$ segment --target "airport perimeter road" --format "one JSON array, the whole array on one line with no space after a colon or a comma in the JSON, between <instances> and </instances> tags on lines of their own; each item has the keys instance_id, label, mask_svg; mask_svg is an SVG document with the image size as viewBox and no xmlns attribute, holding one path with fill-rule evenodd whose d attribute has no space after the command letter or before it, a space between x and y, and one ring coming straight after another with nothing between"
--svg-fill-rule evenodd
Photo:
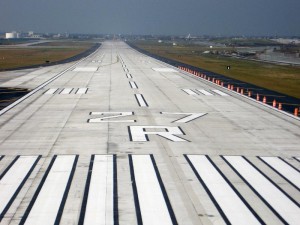
<instances>
[{"instance_id":1,"label":"airport perimeter road","mask_svg":"<svg viewBox=\"0 0 300 225\"><path fill-rule=\"evenodd\" d=\"M204 81L193 77L167 65L137 52L122 42L103 42L100 49L80 62L39 69L0 85L36 89L20 101L0 112L0 190L0 224L88 224L127 225L142 224L146 225L247 224L299 224L300 218L300 120Z\"/></svg>"}]
</instances>

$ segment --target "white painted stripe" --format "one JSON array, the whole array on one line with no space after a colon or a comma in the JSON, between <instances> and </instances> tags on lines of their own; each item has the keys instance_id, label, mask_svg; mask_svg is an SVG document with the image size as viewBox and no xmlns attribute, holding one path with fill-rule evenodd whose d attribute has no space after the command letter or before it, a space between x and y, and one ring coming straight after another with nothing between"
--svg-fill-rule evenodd
<instances>
[{"instance_id":1,"label":"white painted stripe","mask_svg":"<svg viewBox=\"0 0 300 225\"><path fill-rule=\"evenodd\" d=\"M79 88L76 93L77 94L86 94L86 93L88 89L89 88Z\"/></svg>"},{"instance_id":2,"label":"white painted stripe","mask_svg":"<svg viewBox=\"0 0 300 225\"><path fill-rule=\"evenodd\" d=\"M195 89L198 91L203 94L207 96L212 96L214 95L209 92L205 90L201 89Z\"/></svg>"},{"instance_id":3,"label":"white painted stripe","mask_svg":"<svg viewBox=\"0 0 300 225\"><path fill-rule=\"evenodd\" d=\"M214 167L209 161L206 156L200 155L187 155L199 175L219 205L231 224L236 224L240 225L245 224L245 225L256 224L260 224L260 223L238 196Z\"/></svg>"},{"instance_id":4,"label":"white painted stripe","mask_svg":"<svg viewBox=\"0 0 300 225\"><path fill-rule=\"evenodd\" d=\"M249 184L260 194L262 198L264 198L281 217L289 224L299 224L300 218L300 210L298 206L294 203L275 186L267 179L257 170L241 156L225 156L224 158L230 163Z\"/></svg>"},{"instance_id":5,"label":"white painted stripe","mask_svg":"<svg viewBox=\"0 0 300 225\"><path fill-rule=\"evenodd\" d=\"M136 97L138 102L141 107L147 107L147 106L146 102L145 102L142 94L135 94Z\"/></svg>"},{"instance_id":6,"label":"white painted stripe","mask_svg":"<svg viewBox=\"0 0 300 225\"><path fill-rule=\"evenodd\" d=\"M28 173L35 162L37 160L38 156L20 156L17 160L4 176L0 181L0 214L1 214L8 203Z\"/></svg>"},{"instance_id":7,"label":"white painted stripe","mask_svg":"<svg viewBox=\"0 0 300 225\"><path fill-rule=\"evenodd\" d=\"M129 82L132 89L137 89L138 88L135 82L133 81L131 81Z\"/></svg>"},{"instance_id":8,"label":"white painted stripe","mask_svg":"<svg viewBox=\"0 0 300 225\"><path fill-rule=\"evenodd\" d=\"M74 155L59 155L56 159L40 192L25 222L25 224L31 225L34 224L53 225L57 216L58 210L60 206L65 189L73 166L74 161L76 156Z\"/></svg>"},{"instance_id":9,"label":"white painted stripe","mask_svg":"<svg viewBox=\"0 0 300 225\"><path fill-rule=\"evenodd\" d=\"M73 89L74 88L64 88L61 92L60 94L70 94Z\"/></svg>"},{"instance_id":10,"label":"white painted stripe","mask_svg":"<svg viewBox=\"0 0 300 225\"><path fill-rule=\"evenodd\" d=\"M57 88L53 88L49 89L46 93L45 91L45 94L53 94L59 89Z\"/></svg>"},{"instance_id":11,"label":"white painted stripe","mask_svg":"<svg viewBox=\"0 0 300 225\"><path fill-rule=\"evenodd\" d=\"M86 210L85 215L84 224L93 224L97 225L110 224L112 225L114 220L113 215L113 155L95 155L93 164L93 168L90 185Z\"/></svg>"},{"instance_id":12,"label":"white painted stripe","mask_svg":"<svg viewBox=\"0 0 300 225\"><path fill-rule=\"evenodd\" d=\"M176 122L177 123L187 123L198 118L203 116L207 114L208 113L183 113L165 112L161 112L161 114L182 115L186 115L186 116L180 119L173 121L172 122L172 123Z\"/></svg>"},{"instance_id":13,"label":"white painted stripe","mask_svg":"<svg viewBox=\"0 0 300 225\"><path fill-rule=\"evenodd\" d=\"M190 89L182 89L183 91L190 95L196 95L198 94Z\"/></svg>"},{"instance_id":14,"label":"white painted stripe","mask_svg":"<svg viewBox=\"0 0 300 225\"><path fill-rule=\"evenodd\" d=\"M229 96L229 95L219 90L211 90L214 92L222 96Z\"/></svg>"},{"instance_id":15,"label":"white painted stripe","mask_svg":"<svg viewBox=\"0 0 300 225\"><path fill-rule=\"evenodd\" d=\"M150 225L159 224L168 225L172 225L172 221L169 214L164 197L157 178L151 159L149 155L132 155L132 159L133 163L135 179L138 194L139 202L143 224L144 225Z\"/></svg>"},{"instance_id":16,"label":"white painted stripe","mask_svg":"<svg viewBox=\"0 0 300 225\"><path fill-rule=\"evenodd\" d=\"M269 165L275 170L287 179L292 183L299 188L300 188L300 173L292 167L277 157L260 157L261 159Z\"/></svg>"},{"instance_id":17,"label":"white painted stripe","mask_svg":"<svg viewBox=\"0 0 300 225\"><path fill-rule=\"evenodd\" d=\"M127 78L132 78L132 75L128 73L126 74Z\"/></svg>"}]
</instances>

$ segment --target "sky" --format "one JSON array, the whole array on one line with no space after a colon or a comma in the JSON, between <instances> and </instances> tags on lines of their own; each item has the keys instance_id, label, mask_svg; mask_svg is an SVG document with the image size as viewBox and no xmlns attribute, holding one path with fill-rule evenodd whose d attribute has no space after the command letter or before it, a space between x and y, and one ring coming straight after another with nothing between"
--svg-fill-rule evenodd
<instances>
[{"instance_id":1,"label":"sky","mask_svg":"<svg viewBox=\"0 0 300 225\"><path fill-rule=\"evenodd\" d=\"M76 33L101 34L179 35L226 35L257 35L300 36L300 0L0 0L0 31L4 32L15 31L30 31L46 33Z\"/></svg>"}]
</instances>

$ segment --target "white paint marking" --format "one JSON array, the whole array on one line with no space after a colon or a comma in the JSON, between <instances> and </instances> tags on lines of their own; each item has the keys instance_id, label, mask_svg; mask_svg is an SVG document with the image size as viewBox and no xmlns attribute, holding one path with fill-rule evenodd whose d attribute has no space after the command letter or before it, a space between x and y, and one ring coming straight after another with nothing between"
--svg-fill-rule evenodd
<instances>
[{"instance_id":1,"label":"white paint marking","mask_svg":"<svg viewBox=\"0 0 300 225\"><path fill-rule=\"evenodd\" d=\"M97 71L98 67L77 67L72 71L81 72L93 72Z\"/></svg>"},{"instance_id":2,"label":"white paint marking","mask_svg":"<svg viewBox=\"0 0 300 225\"><path fill-rule=\"evenodd\" d=\"M89 119L88 122L91 123L98 123L107 122L111 122L122 123L120 122L126 123L135 122L135 120L108 120L112 118L117 118L121 117L130 116L134 114L133 112L92 112L89 114L94 115L102 115L105 117L98 118L100 117ZM104 116L105 115L111 115L109 116Z\"/></svg>"},{"instance_id":3,"label":"white paint marking","mask_svg":"<svg viewBox=\"0 0 300 225\"><path fill-rule=\"evenodd\" d=\"M177 135L185 135L179 127L159 126L131 126L129 127L130 129L131 137L133 142L144 142L148 141L148 135L157 135L165 138L172 141L177 142L187 142L187 140L181 138L176 136ZM147 131L147 129L163 129L167 131Z\"/></svg>"},{"instance_id":4,"label":"white paint marking","mask_svg":"<svg viewBox=\"0 0 300 225\"><path fill-rule=\"evenodd\" d=\"M37 160L38 156L20 156L17 160L0 181L0 215L20 185L23 180L26 176L35 162Z\"/></svg>"},{"instance_id":5,"label":"white paint marking","mask_svg":"<svg viewBox=\"0 0 300 225\"><path fill-rule=\"evenodd\" d=\"M283 161L277 157L260 157L260 158L278 172L292 183L299 188L300 188L300 173L296 170Z\"/></svg>"},{"instance_id":6,"label":"white paint marking","mask_svg":"<svg viewBox=\"0 0 300 225\"><path fill-rule=\"evenodd\" d=\"M146 103L142 94L135 94L136 98L138 102L139 106L144 107L148 107L147 103Z\"/></svg>"},{"instance_id":7,"label":"white paint marking","mask_svg":"<svg viewBox=\"0 0 300 225\"><path fill-rule=\"evenodd\" d=\"M53 94L59 89L57 88L52 88L50 89L46 92L44 93L49 95L52 94Z\"/></svg>"},{"instance_id":8,"label":"white paint marking","mask_svg":"<svg viewBox=\"0 0 300 225\"><path fill-rule=\"evenodd\" d=\"M86 93L88 89L89 88L79 88L76 93L77 94L86 94Z\"/></svg>"},{"instance_id":9,"label":"white paint marking","mask_svg":"<svg viewBox=\"0 0 300 225\"><path fill-rule=\"evenodd\" d=\"M261 224L256 218L246 206L234 191L223 178L209 161L206 156L200 155L188 155L189 159L195 168L197 172L213 196L230 222L231 224L248 225Z\"/></svg>"},{"instance_id":10,"label":"white paint marking","mask_svg":"<svg viewBox=\"0 0 300 225\"><path fill-rule=\"evenodd\" d=\"M168 72L177 73L178 71L174 69L170 68L151 68L155 71L160 72Z\"/></svg>"},{"instance_id":11,"label":"white paint marking","mask_svg":"<svg viewBox=\"0 0 300 225\"><path fill-rule=\"evenodd\" d=\"M128 73L126 74L127 78L131 79L132 77L132 75Z\"/></svg>"},{"instance_id":12,"label":"white paint marking","mask_svg":"<svg viewBox=\"0 0 300 225\"><path fill-rule=\"evenodd\" d=\"M169 114L173 115L171 114L178 115L188 115L178 120L172 121L172 123L176 122L177 123L187 123L198 118L203 116L207 114L208 113L177 113L165 112L161 112L161 114Z\"/></svg>"},{"instance_id":13,"label":"white paint marking","mask_svg":"<svg viewBox=\"0 0 300 225\"><path fill-rule=\"evenodd\" d=\"M130 85L132 89L138 89L138 88L135 82L133 81L129 81Z\"/></svg>"},{"instance_id":14,"label":"white paint marking","mask_svg":"<svg viewBox=\"0 0 300 225\"><path fill-rule=\"evenodd\" d=\"M57 216L58 210L60 206L65 189L73 166L74 161L76 156L74 155L59 155L56 159L38 196L25 222L25 224L31 225L34 224L53 225Z\"/></svg>"},{"instance_id":15,"label":"white paint marking","mask_svg":"<svg viewBox=\"0 0 300 225\"><path fill-rule=\"evenodd\" d=\"M135 179L138 194L139 202L143 224L144 225L152 225L156 224L171 225L173 224L169 214L163 194L161 189L154 169L153 164L149 155L132 155L132 159L133 163Z\"/></svg>"},{"instance_id":16,"label":"white paint marking","mask_svg":"<svg viewBox=\"0 0 300 225\"><path fill-rule=\"evenodd\" d=\"M219 90L211 90L214 92L222 96L229 96L229 95Z\"/></svg>"},{"instance_id":17,"label":"white paint marking","mask_svg":"<svg viewBox=\"0 0 300 225\"><path fill-rule=\"evenodd\" d=\"M114 220L113 217L113 155L95 155L90 185L89 189L88 198L84 220L84 224L93 224L97 225L110 224L112 225Z\"/></svg>"},{"instance_id":18,"label":"white paint marking","mask_svg":"<svg viewBox=\"0 0 300 225\"><path fill-rule=\"evenodd\" d=\"M70 94L72 92L73 88L65 88L59 93L64 95L65 94Z\"/></svg>"},{"instance_id":19,"label":"white paint marking","mask_svg":"<svg viewBox=\"0 0 300 225\"><path fill-rule=\"evenodd\" d=\"M182 91L183 91L189 95L196 95L198 94L190 89L182 89Z\"/></svg>"},{"instance_id":20,"label":"white paint marking","mask_svg":"<svg viewBox=\"0 0 300 225\"><path fill-rule=\"evenodd\" d=\"M198 91L203 94L207 96L212 96L214 95L209 92L205 90L201 89L195 89Z\"/></svg>"},{"instance_id":21,"label":"white paint marking","mask_svg":"<svg viewBox=\"0 0 300 225\"><path fill-rule=\"evenodd\" d=\"M295 204L275 186L268 180L258 171L247 162L243 157L239 156L225 156L224 158L230 163L249 184L271 205L288 224L299 224L300 218L300 211L299 207Z\"/></svg>"}]
</instances>

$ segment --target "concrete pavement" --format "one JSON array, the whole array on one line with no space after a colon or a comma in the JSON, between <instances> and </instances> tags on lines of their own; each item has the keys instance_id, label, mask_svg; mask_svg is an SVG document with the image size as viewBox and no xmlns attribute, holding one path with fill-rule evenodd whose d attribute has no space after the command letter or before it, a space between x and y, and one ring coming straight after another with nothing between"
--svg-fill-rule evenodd
<instances>
[{"instance_id":1,"label":"concrete pavement","mask_svg":"<svg viewBox=\"0 0 300 225\"><path fill-rule=\"evenodd\" d=\"M1 84L4 87L38 88L35 91L0 116L0 224L170 224L297 224L300 220L299 195L300 143L300 121L212 84L195 78L165 64L135 51L122 42L107 41L93 54L79 62L39 69Z\"/></svg>"}]
</instances>

